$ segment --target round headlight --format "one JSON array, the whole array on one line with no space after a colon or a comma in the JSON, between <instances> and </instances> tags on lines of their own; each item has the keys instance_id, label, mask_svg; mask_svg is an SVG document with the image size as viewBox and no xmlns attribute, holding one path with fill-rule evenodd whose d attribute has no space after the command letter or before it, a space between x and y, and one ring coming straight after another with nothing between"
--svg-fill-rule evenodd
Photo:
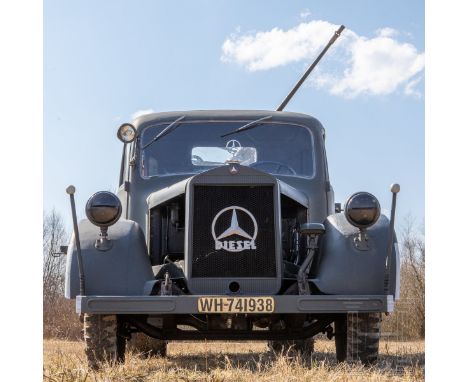
<instances>
[{"instance_id":1,"label":"round headlight","mask_svg":"<svg viewBox=\"0 0 468 382\"><path fill-rule=\"evenodd\" d=\"M380 216L380 205L376 197L369 193L365 192L358 192L351 196L346 203L345 208L345 215L349 223L358 228L364 228L372 226L377 221Z\"/></svg>"},{"instance_id":2,"label":"round headlight","mask_svg":"<svg viewBox=\"0 0 468 382\"><path fill-rule=\"evenodd\" d=\"M133 141L135 139L136 135L136 129L133 125L128 123L125 123L120 126L118 130L117 135L119 139L120 140L125 143L129 143Z\"/></svg>"},{"instance_id":3,"label":"round headlight","mask_svg":"<svg viewBox=\"0 0 468 382\"><path fill-rule=\"evenodd\" d=\"M115 194L105 191L100 191L90 197L86 205L86 214L89 220L94 224L100 227L108 227L116 223L121 216L122 210L121 202Z\"/></svg>"}]
</instances>

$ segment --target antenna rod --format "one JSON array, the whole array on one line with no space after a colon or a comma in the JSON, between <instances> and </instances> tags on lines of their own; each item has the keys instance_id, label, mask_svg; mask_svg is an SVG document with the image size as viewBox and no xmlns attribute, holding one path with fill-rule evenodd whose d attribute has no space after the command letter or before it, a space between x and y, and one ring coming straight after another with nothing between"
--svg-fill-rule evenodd
<instances>
[{"instance_id":1,"label":"antenna rod","mask_svg":"<svg viewBox=\"0 0 468 382\"><path fill-rule=\"evenodd\" d=\"M66 188L66 193L70 195L70 199L74 231L75 237L76 253L78 266L79 278L79 288L81 296L85 296L85 280L81 250L79 234L75 205L74 194L76 190L74 186L71 185Z\"/></svg>"},{"instance_id":2,"label":"antenna rod","mask_svg":"<svg viewBox=\"0 0 468 382\"><path fill-rule=\"evenodd\" d=\"M389 291L390 273L391 265L392 267L391 260L392 252L394 244L394 228L395 218L396 204L397 194L400 190L400 185L396 183L391 185L392 200L391 211L391 215L389 227L389 240L387 248L386 262L386 266L384 280L384 295L387 295ZM394 300L396 297L394 295Z\"/></svg>"},{"instance_id":3,"label":"antenna rod","mask_svg":"<svg viewBox=\"0 0 468 382\"><path fill-rule=\"evenodd\" d=\"M280 105L275 111L283 111L283 110L309 75L315 67L320 61L327 51L331 46L337 39L345 28L342 24L339 29L333 33L334 34L328 43L324 48L320 54L311 65L304 74Z\"/></svg>"}]
</instances>

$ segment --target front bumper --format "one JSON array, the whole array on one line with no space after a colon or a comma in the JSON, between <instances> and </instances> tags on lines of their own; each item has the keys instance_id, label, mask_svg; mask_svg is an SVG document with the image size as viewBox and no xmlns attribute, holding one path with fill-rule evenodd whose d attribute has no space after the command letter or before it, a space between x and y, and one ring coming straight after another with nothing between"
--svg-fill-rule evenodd
<instances>
[{"instance_id":1,"label":"front bumper","mask_svg":"<svg viewBox=\"0 0 468 382\"><path fill-rule=\"evenodd\" d=\"M198 298L208 296L186 295L179 295L175 296L76 296L76 307L77 313L103 314L145 314L156 315L179 314L199 314L197 304ZM394 300L392 295L312 295L308 296L300 295L280 295L273 296L275 300L275 311L271 314L337 313L392 312L394 308Z\"/></svg>"}]
</instances>

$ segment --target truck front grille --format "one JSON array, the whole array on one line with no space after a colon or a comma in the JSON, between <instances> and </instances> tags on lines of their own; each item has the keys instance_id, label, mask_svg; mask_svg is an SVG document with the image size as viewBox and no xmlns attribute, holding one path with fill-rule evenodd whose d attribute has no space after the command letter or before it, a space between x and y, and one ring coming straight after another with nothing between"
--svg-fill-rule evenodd
<instances>
[{"instance_id":1,"label":"truck front grille","mask_svg":"<svg viewBox=\"0 0 468 382\"><path fill-rule=\"evenodd\" d=\"M274 203L273 186L209 185L195 185L193 204L192 266L191 277L219 277L224 278L247 277L276 277L274 219Z\"/></svg>"}]
</instances>

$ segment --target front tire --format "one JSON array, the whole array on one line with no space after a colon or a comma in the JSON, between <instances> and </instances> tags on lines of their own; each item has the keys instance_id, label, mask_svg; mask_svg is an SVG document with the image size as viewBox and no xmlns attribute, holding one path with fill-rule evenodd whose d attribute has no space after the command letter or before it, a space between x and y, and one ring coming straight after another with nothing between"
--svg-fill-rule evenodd
<instances>
[{"instance_id":1,"label":"front tire","mask_svg":"<svg viewBox=\"0 0 468 382\"><path fill-rule=\"evenodd\" d=\"M360 361L366 365L371 365L377 361L380 336L381 320L381 313L350 313L336 320L334 324L335 328L335 338L336 354L338 362L351 361Z\"/></svg>"},{"instance_id":2,"label":"front tire","mask_svg":"<svg viewBox=\"0 0 468 382\"><path fill-rule=\"evenodd\" d=\"M125 356L126 339L120 335L118 320L116 315L84 314L84 330L85 352L90 368L98 369L102 363L107 362L112 364L124 362Z\"/></svg>"}]
</instances>

